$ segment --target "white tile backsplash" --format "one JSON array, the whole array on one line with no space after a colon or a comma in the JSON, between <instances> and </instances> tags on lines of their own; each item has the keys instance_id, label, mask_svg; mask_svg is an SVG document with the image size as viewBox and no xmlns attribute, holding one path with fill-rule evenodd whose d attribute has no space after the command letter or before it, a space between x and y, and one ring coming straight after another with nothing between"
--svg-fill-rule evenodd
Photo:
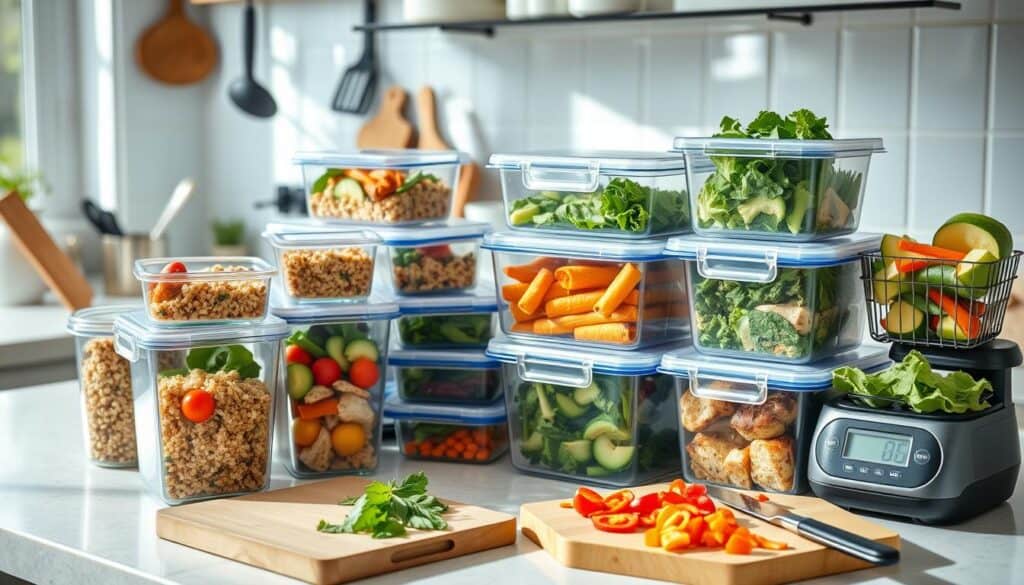
<instances>
[{"instance_id":1,"label":"white tile backsplash","mask_svg":"<svg viewBox=\"0 0 1024 585\"><path fill-rule=\"evenodd\" d=\"M838 67L837 58L839 32L835 30L798 30L774 33L772 43L771 107L778 111L787 113L800 108L806 108L835 121Z\"/></svg>"},{"instance_id":2,"label":"white tile backsplash","mask_svg":"<svg viewBox=\"0 0 1024 585\"><path fill-rule=\"evenodd\" d=\"M843 32L840 73L842 79L840 101L841 107L838 125L842 127L903 129L907 127L909 118L910 66L912 56L911 49L911 28L896 28L877 30L847 30Z\"/></svg>"},{"instance_id":3,"label":"white tile backsplash","mask_svg":"<svg viewBox=\"0 0 1024 585\"><path fill-rule=\"evenodd\" d=\"M658 90L644 92L646 100L646 122L658 125L681 125L702 126L704 63L704 42L701 36L672 37L668 36L655 36L649 40L646 78L649 84L652 79L658 79Z\"/></svg>"},{"instance_id":4,"label":"white tile backsplash","mask_svg":"<svg viewBox=\"0 0 1024 585\"><path fill-rule=\"evenodd\" d=\"M1024 20L1024 1L1018 0L996 0L995 11L995 19L1011 19Z\"/></svg>"},{"instance_id":5,"label":"white tile backsplash","mask_svg":"<svg viewBox=\"0 0 1024 585\"><path fill-rule=\"evenodd\" d=\"M1003 129L1024 130L1024 56L1024 23L1012 25L1006 24L995 26L994 56L994 71L992 105L993 111L990 119L992 126ZM1024 0L1015 0L1023 6Z\"/></svg>"},{"instance_id":6,"label":"white tile backsplash","mask_svg":"<svg viewBox=\"0 0 1024 585\"><path fill-rule=\"evenodd\" d=\"M708 70L704 124L715 128L724 115L749 120L768 107L768 50L769 36L765 33L742 33L729 35L714 35L706 38L706 54L708 58Z\"/></svg>"},{"instance_id":7,"label":"white tile backsplash","mask_svg":"<svg viewBox=\"0 0 1024 585\"><path fill-rule=\"evenodd\" d=\"M916 71L917 85L915 94L916 128L928 130L981 130L985 124L988 66L988 27L978 26L919 28L918 33L918 58Z\"/></svg>"},{"instance_id":8,"label":"white tile backsplash","mask_svg":"<svg viewBox=\"0 0 1024 585\"><path fill-rule=\"evenodd\" d=\"M877 232L902 232L907 224L906 189L908 171L908 138L904 136L886 136L882 130L851 130L847 136L881 136L887 152L872 156L869 168L861 226L865 230Z\"/></svg>"},{"instance_id":9,"label":"white tile backsplash","mask_svg":"<svg viewBox=\"0 0 1024 585\"><path fill-rule=\"evenodd\" d=\"M917 22L922 24L969 20L989 20L992 14L994 0L957 0L961 5L960 11L925 9L917 9Z\"/></svg>"},{"instance_id":10,"label":"white tile backsplash","mask_svg":"<svg viewBox=\"0 0 1024 585\"><path fill-rule=\"evenodd\" d=\"M986 211L1001 219L1014 234L1017 242L1021 242L1024 237L1024 198L1021 191L1020 171L1024 160L1024 135L1015 137L995 137L991 139L989 154L989 170L987 205Z\"/></svg>"},{"instance_id":11,"label":"white tile backsplash","mask_svg":"<svg viewBox=\"0 0 1024 585\"><path fill-rule=\"evenodd\" d=\"M912 141L912 184L910 198L909 228L913 236L928 236L953 214L963 211L981 212L983 206L984 140L981 136L974 138L952 137L918 137Z\"/></svg>"}]
</instances>

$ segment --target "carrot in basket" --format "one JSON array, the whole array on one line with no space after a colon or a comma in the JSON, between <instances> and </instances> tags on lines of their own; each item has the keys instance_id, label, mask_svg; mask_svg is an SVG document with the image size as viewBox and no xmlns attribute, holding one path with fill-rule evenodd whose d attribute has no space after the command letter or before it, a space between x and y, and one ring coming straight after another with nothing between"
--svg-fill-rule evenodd
<instances>
[{"instance_id":1,"label":"carrot in basket","mask_svg":"<svg viewBox=\"0 0 1024 585\"><path fill-rule=\"evenodd\" d=\"M517 303L518 308L522 311L529 314L535 313L542 303L544 297L554 280L553 272L547 268L542 268L537 274L531 282L529 286Z\"/></svg>"},{"instance_id":2,"label":"carrot in basket","mask_svg":"<svg viewBox=\"0 0 1024 585\"><path fill-rule=\"evenodd\" d=\"M630 293L634 292L642 277L641 272L631 263L625 263L603 294L593 306L593 310L606 317L610 316L623 302Z\"/></svg>"},{"instance_id":3,"label":"carrot in basket","mask_svg":"<svg viewBox=\"0 0 1024 585\"><path fill-rule=\"evenodd\" d=\"M549 318L592 312L594 305L605 293L605 288L594 291L578 293L563 297L550 300L545 304L545 312ZM621 304L634 306L639 304L639 293L634 290L625 297Z\"/></svg>"},{"instance_id":4,"label":"carrot in basket","mask_svg":"<svg viewBox=\"0 0 1024 585\"><path fill-rule=\"evenodd\" d=\"M543 268L554 269L558 267L562 262L559 258L543 257L536 258L527 264L521 265L504 266L503 272L509 277L521 283L530 283L539 271Z\"/></svg>"},{"instance_id":5,"label":"carrot in basket","mask_svg":"<svg viewBox=\"0 0 1024 585\"><path fill-rule=\"evenodd\" d=\"M555 269L555 278L564 288L574 291L608 286L619 272L619 268L612 266L592 266L570 265Z\"/></svg>"},{"instance_id":6,"label":"carrot in basket","mask_svg":"<svg viewBox=\"0 0 1024 585\"><path fill-rule=\"evenodd\" d=\"M337 414L338 400L329 398L310 404L301 403L296 405L299 418L303 420L313 420L323 416Z\"/></svg>"},{"instance_id":7,"label":"carrot in basket","mask_svg":"<svg viewBox=\"0 0 1024 585\"><path fill-rule=\"evenodd\" d=\"M522 322L531 321L538 318L546 316L544 311L540 309L534 313L526 313L521 310L517 303L513 303L508 306L508 308L513 318L517 322Z\"/></svg>"},{"instance_id":8,"label":"carrot in basket","mask_svg":"<svg viewBox=\"0 0 1024 585\"><path fill-rule=\"evenodd\" d=\"M595 312L563 316L555 318L539 319L533 322L533 333L547 335L557 335L573 333L575 329L591 325L598 325L606 323L621 323L626 322L635 323L637 319L637 308L633 306L624 306L607 317Z\"/></svg>"},{"instance_id":9,"label":"carrot in basket","mask_svg":"<svg viewBox=\"0 0 1024 585\"><path fill-rule=\"evenodd\" d=\"M635 340L636 328L634 324L620 323L607 323L602 324L579 327L573 330L575 340L623 344L631 342Z\"/></svg>"}]
</instances>

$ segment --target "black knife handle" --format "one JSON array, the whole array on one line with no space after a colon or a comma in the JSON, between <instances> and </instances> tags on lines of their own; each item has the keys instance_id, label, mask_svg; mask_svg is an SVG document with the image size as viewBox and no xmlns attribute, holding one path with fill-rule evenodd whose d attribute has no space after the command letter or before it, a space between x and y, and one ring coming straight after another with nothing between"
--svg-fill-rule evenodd
<instances>
[{"instance_id":1,"label":"black knife handle","mask_svg":"<svg viewBox=\"0 0 1024 585\"><path fill-rule=\"evenodd\" d=\"M894 564L899 561L900 555L899 550L890 546L882 544L828 524L809 518L805 518L799 521L797 528L798 533L812 540L873 564L881 566Z\"/></svg>"}]
</instances>

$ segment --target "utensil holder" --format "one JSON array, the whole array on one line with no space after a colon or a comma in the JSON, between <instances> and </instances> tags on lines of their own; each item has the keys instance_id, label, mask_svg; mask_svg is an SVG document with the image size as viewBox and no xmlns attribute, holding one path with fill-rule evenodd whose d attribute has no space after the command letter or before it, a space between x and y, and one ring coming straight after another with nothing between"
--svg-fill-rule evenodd
<instances>
[{"instance_id":1,"label":"utensil holder","mask_svg":"<svg viewBox=\"0 0 1024 585\"><path fill-rule=\"evenodd\" d=\"M123 236L103 235L101 239L103 256L104 291L107 296L136 296L139 292L139 285L133 273L133 265L136 259L152 257L161 257L167 255L167 238L163 237L158 240L151 240L148 234L128 234Z\"/></svg>"}]
</instances>

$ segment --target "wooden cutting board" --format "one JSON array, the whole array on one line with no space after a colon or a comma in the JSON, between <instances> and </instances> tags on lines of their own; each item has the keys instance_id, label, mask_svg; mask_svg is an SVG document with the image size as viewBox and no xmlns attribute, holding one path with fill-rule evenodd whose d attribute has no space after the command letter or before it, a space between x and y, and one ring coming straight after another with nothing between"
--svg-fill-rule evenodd
<instances>
[{"instance_id":1,"label":"wooden cutting board","mask_svg":"<svg viewBox=\"0 0 1024 585\"><path fill-rule=\"evenodd\" d=\"M438 126L435 94L430 86L423 86L417 94L417 117L419 125L419 134L417 148L424 150L451 150L450 145L444 140L439 131ZM459 179L452 205L452 216L460 218L464 217L464 208L466 203L473 199L479 182L479 171L474 162L471 161L461 166Z\"/></svg>"},{"instance_id":2,"label":"wooden cutting board","mask_svg":"<svg viewBox=\"0 0 1024 585\"><path fill-rule=\"evenodd\" d=\"M644 545L642 533L624 535L601 532L593 528L589 520L580 516L573 510L560 507L561 500L524 504L520 510L520 523L523 533L566 566L584 569L698 585L767 585L785 583L866 568L872 565L805 539L788 531L736 511L738 521L766 538L787 543L791 548L785 551L756 550L750 555L730 555L721 550L696 549L681 553L671 553ZM852 514L818 498L772 494L771 501L791 508L795 513L808 516L898 548L900 541L897 533ZM662 485L635 489L637 495L666 488Z\"/></svg>"},{"instance_id":3,"label":"wooden cutting board","mask_svg":"<svg viewBox=\"0 0 1024 585\"><path fill-rule=\"evenodd\" d=\"M320 518L339 524L351 508L337 505L342 498L362 493L370 480L354 477L340 477L294 487L233 498L207 501L157 511L157 533L159 537L214 554L309 582L324 585L341 583L511 544L516 540L516 517L483 508L453 502L445 517L451 527L445 531L410 531L408 536L388 539L373 539L369 535L325 534L315 530Z\"/></svg>"},{"instance_id":4,"label":"wooden cutting board","mask_svg":"<svg viewBox=\"0 0 1024 585\"><path fill-rule=\"evenodd\" d=\"M362 127L357 134L356 142L358 149L393 149L410 147L413 143L414 134L412 125L404 118L403 111L407 98L405 90L398 86L392 86L386 90L381 100L377 114Z\"/></svg>"}]
</instances>

